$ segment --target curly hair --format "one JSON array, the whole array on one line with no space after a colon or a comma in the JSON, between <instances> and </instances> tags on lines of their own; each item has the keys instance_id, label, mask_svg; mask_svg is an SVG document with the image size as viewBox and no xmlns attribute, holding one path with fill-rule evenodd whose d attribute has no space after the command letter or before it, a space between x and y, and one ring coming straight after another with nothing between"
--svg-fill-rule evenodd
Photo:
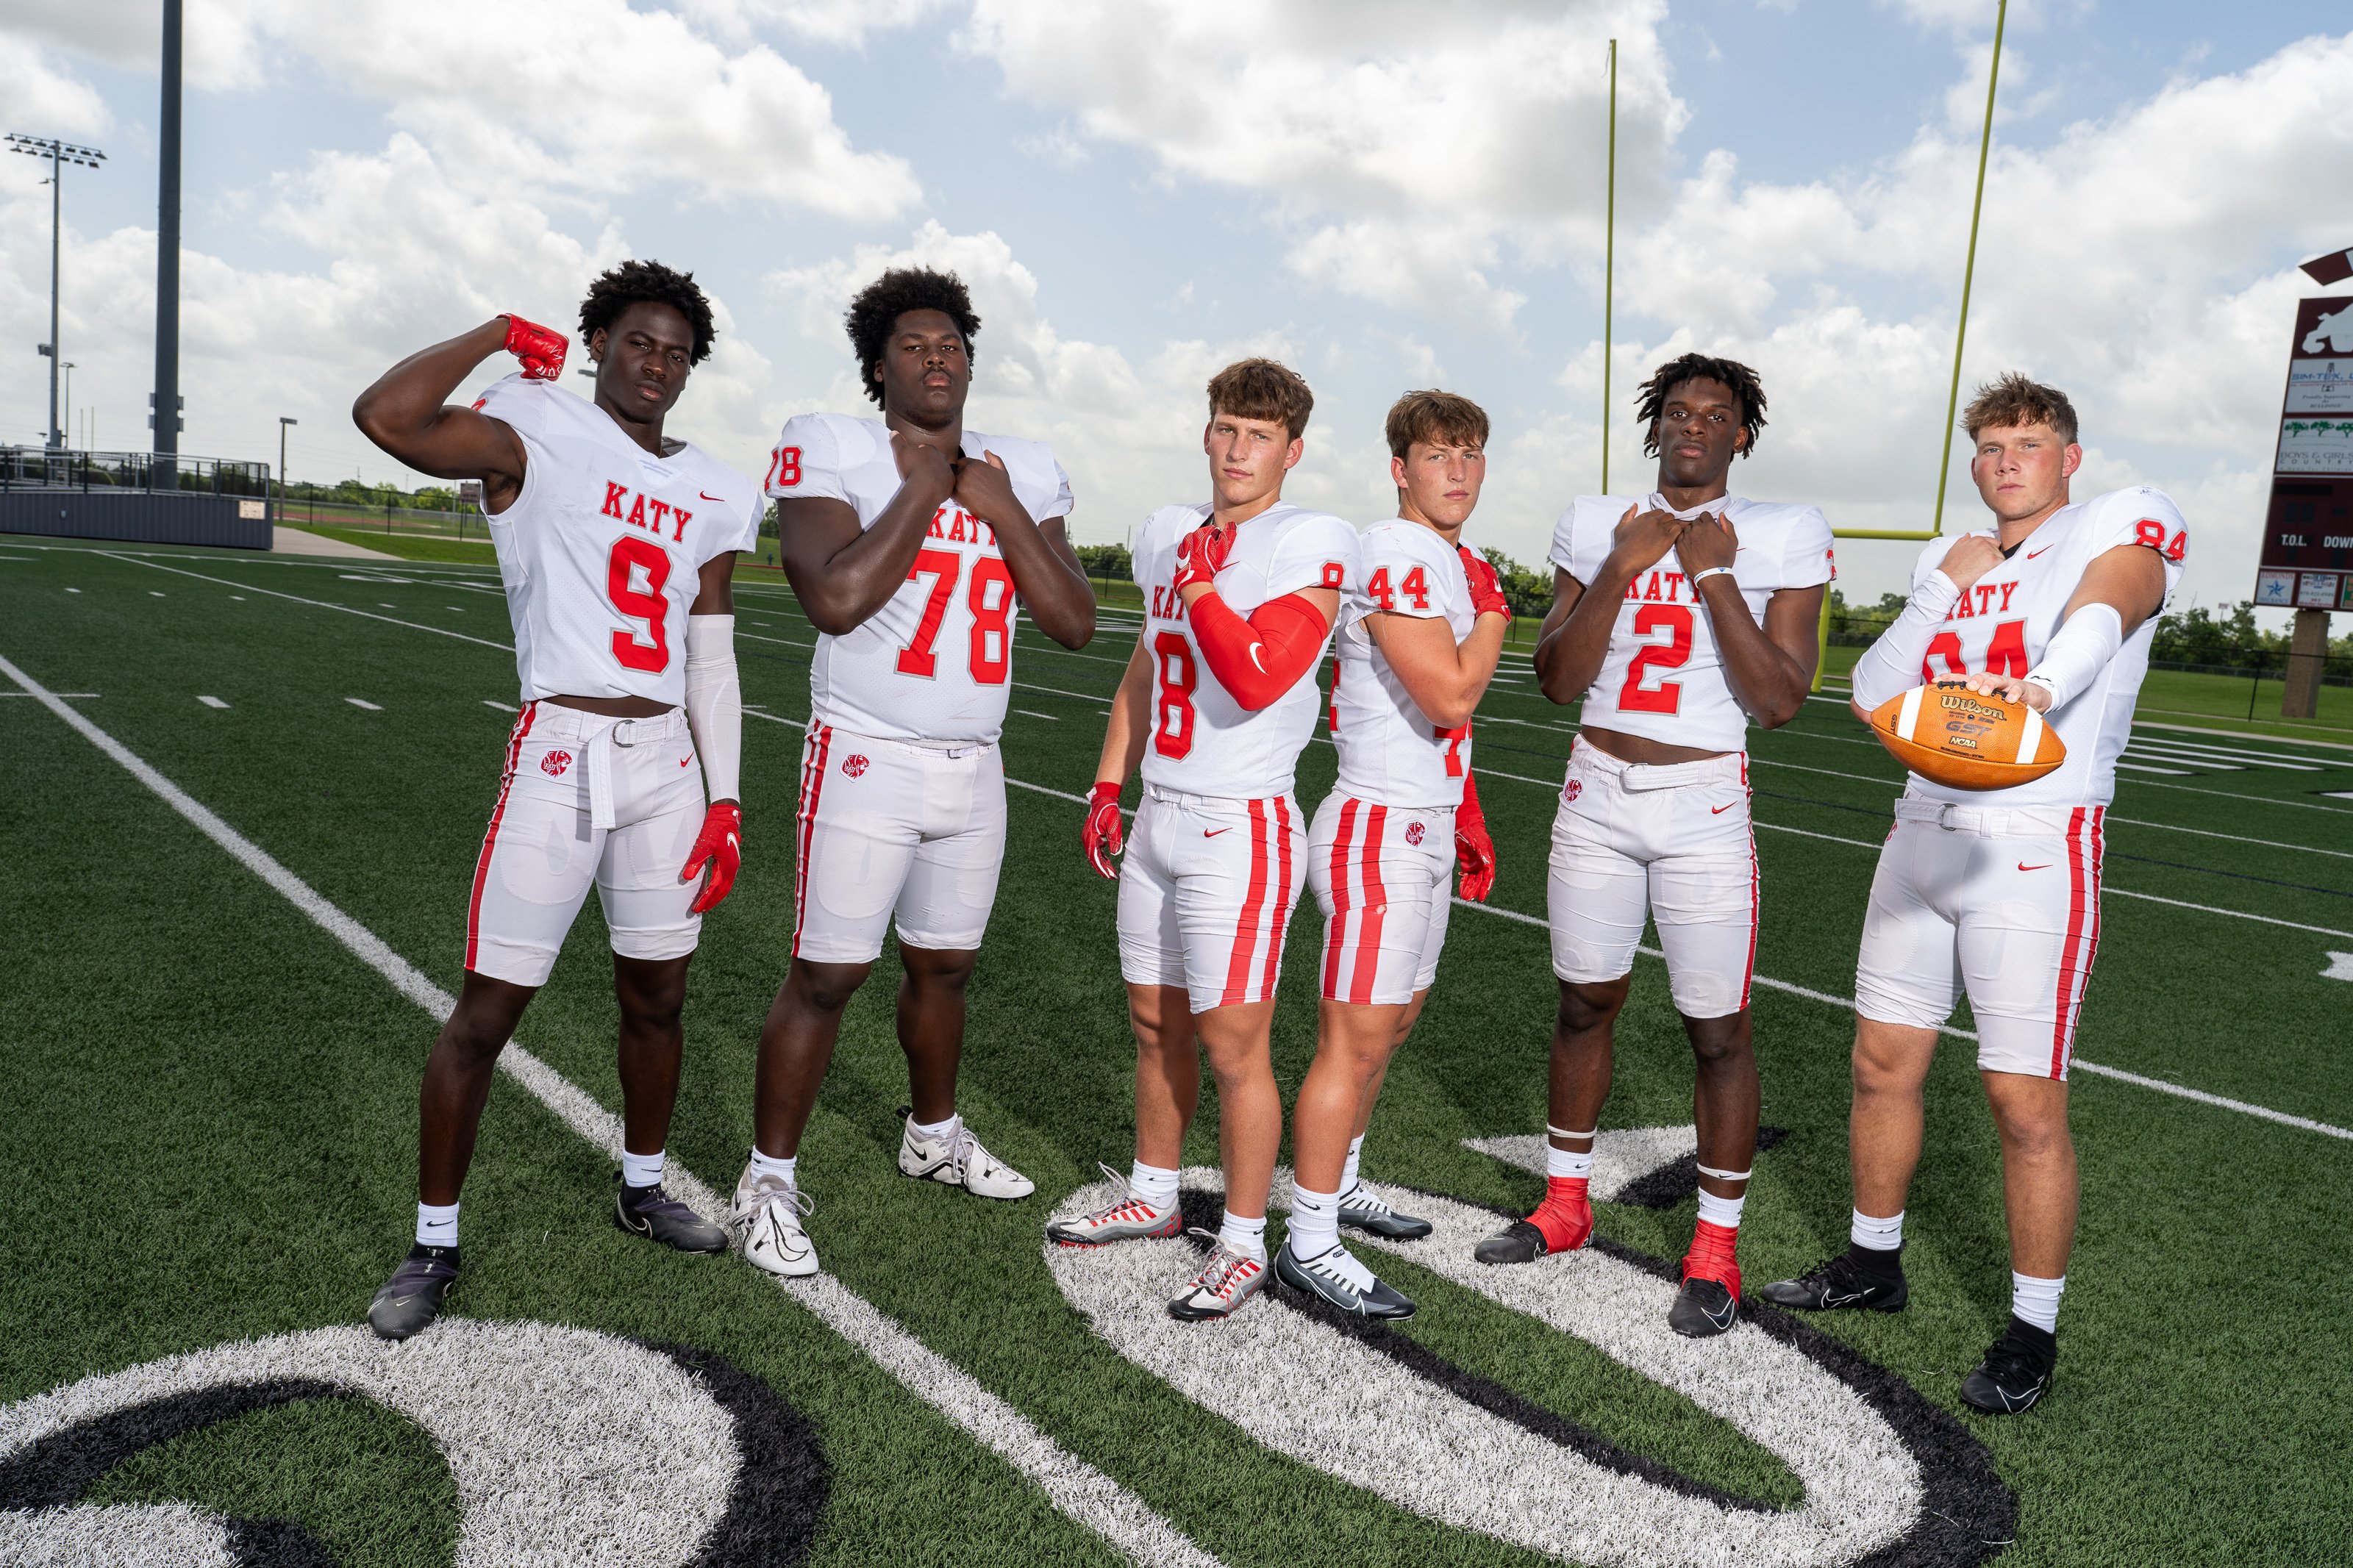
<instances>
[{"instance_id":1,"label":"curly hair","mask_svg":"<svg viewBox=\"0 0 2353 1568\"><path fill-rule=\"evenodd\" d=\"M1210 417L1221 412L1235 417L1283 423L1293 441L1300 437L1308 425L1314 400L1306 382L1296 372L1271 359L1254 357L1229 364L1210 379L1206 387Z\"/></svg>"},{"instance_id":2,"label":"curly hair","mask_svg":"<svg viewBox=\"0 0 2353 1568\"><path fill-rule=\"evenodd\" d=\"M2037 424L2047 426L2064 446L2076 444L2079 432L2077 415L2067 395L2054 387L2034 382L2021 373L2012 372L1979 386L1963 415L1963 426L1973 441L1988 427L2016 427Z\"/></svg>"},{"instance_id":3,"label":"curly hair","mask_svg":"<svg viewBox=\"0 0 2353 1568\"><path fill-rule=\"evenodd\" d=\"M1639 385L1638 417L1645 421L1644 454L1655 457L1659 452L1658 426L1669 396L1678 386L1697 380L1715 380L1728 388L1738 401L1745 439L1739 456L1751 456L1766 421L1767 398L1756 372L1736 361L1696 353L1684 353L1659 367L1651 378Z\"/></svg>"},{"instance_id":4,"label":"curly hair","mask_svg":"<svg viewBox=\"0 0 2353 1568\"><path fill-rule=\"evenodd\" d=\"M1490 421L1484 411L1465 396L1437 390L1409 391L1393 405L1385 422L1385 437L1394 458L1404 458L1414 441L1430 445L1447 444L1484 447L1490 434Z\"/></svg>"},{"instance_id":5,"label":"curly hair","mask_svg":"<svg viewBox=\"0 0 2353 1568\"><path fill-rule=\"evenodd\" d=\"M956 274L913 268L888 269L853 298L844 321L858 358L861 382L869 396L879 405L884 401L879 364L901 317L910 311L934 310L948 316L963 338L968 365L973 358L973 341L981 326L965 285Z\"/></svg>"},{"instance_id":6,"label":"curly hair","mask_svg":"<svg viewBox=\"0 0 2353 1568\"><path fill-rule=\"evenodd\" d=\"M580 331L584 343L600 330L608 330L628 305L642 302L664 304L678 310L690 325L693 340L689 363L699 365L708 355L716 334L710 303L690 273L682 273L655 261L630 259L607 271L593 282L580 310Z\"/></svg>"}]
</instances>

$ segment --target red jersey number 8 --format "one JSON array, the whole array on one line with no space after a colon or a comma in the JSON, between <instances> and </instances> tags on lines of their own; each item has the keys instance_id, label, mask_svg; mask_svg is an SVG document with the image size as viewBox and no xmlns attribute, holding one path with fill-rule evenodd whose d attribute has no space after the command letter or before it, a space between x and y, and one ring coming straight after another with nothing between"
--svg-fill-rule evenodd
<instances>
[{"instance_id":1,"label":"red jersey number 8","mask_svg":"<svg viewBox=\"0 0 2353 1568\"><path fill-rule=\"evenodd\" d=\"M1192 749L1197 714L1192 697L1198 681L1192 648L1183 634L1170 629L1157 634L1153 644L1157 689L1152 742L1156 752L1174 761L1184 758Z\"/></svg>"},{"instance_id":2,"label":"red jersey number 8","mask_svg":"<svg viewBox=\"0 0 2353 1568\"><path fill-rule=\"evenodd\" d=\"M773 455L771 469L765 488L782 487L797 487L801 479L801 448L795 447L779 447Z\"/></svg>"}]
</instances>

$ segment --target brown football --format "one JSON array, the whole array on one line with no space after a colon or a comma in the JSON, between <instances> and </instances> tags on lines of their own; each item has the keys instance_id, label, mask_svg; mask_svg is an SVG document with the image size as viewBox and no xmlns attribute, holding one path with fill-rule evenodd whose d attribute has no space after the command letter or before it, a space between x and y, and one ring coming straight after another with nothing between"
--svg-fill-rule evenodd
<instances>
[{"instance_id":1,"label":"brown football","mask_svg":"<svg viewBox=\"0 0 2353 1568\"><path fill-rule=\"evenodd\" d=\"M1999 790L2032 781L2061 766L2066 754L2062 740L2031 707L2000 697L1971 692L1962 679L1947 678L1910 690L1883 703L1872 715L1872 727L1883 744L1905 767L1938 784L1967 790Z\"/></svg>"}]
</instances>

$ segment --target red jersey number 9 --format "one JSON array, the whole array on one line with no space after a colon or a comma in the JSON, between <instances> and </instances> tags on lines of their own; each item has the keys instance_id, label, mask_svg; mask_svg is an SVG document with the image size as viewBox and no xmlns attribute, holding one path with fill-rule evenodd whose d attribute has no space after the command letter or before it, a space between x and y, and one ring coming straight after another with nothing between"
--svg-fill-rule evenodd
<instances>
[{"instance_id":1,"label":"red jersey number 9","mask_svg":"<svg viewBox=\"0 0 2353 1568\"><path fill-rule=\"evenodd\" d=\"M662 672L670 661L666 621L668 604L662 593L671 568L669 553L643 538L626 536L617 540L608 557L608 599L623 617L645 622L648 641L640 641L635 630L615 629L610 642L615 658L625 668L650 673ZM631 584L631 567L644 570L646 585L642 590Z\"/></svg>"},{"instance_id":2,"label":"red jersey number 9","mask_svg":"<svg viewBox=\"0 0 2353 1568\"><path fill-rule=\"evenodd\" d=\"M2179 563L2186 558L2187 529L2175 531L2168 540L2164 523L2153 519L2141 519L2136 524L2136 544L2157 550L2168 561Z\"/></svg>"}]
</instances>

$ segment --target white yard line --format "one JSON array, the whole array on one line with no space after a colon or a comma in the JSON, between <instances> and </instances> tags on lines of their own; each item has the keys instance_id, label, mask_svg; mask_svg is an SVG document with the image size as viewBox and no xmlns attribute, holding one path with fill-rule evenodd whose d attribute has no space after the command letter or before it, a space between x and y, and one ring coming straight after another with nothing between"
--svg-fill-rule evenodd
<instances>
[{"instance_id":1,"label":"white yard line","mask_svg":"<svg viewBox=\"0 0 2353 1568\"><path fill-rule=\"evenodd\" d=\"M330 609L383 623L419 630L512 653L513 646L455 632L444 627L402 620L351 607L207 575L110 552L96 552L113 559L226 586L236 587L316 607Z\"/></svg>"},{"instance_id":2,"label":"white yard line","mask_svg":"<svg viewBox=\"0 0 2353 1568\"><path fill-rule=\"evenodd\" d=\"M1058 1509L1138 1563L1216 1568L1218 1561L1109 1476L1066 1451L1016 1409L830 1275L776 1283L825 1323L867 1353L904 1386L1038 1484ZM24 689L437 1020L447 1020L456 1001L370 931L132 752L2 657L0 671ZM498 1064L575 1132L617 1162L622 1151L622 1121L525 1047L510 1042ZM714 1192L673 1159L666 1178L671 1192L712 1221L723 1220L726 1205Z\"/></svg>"}]
</instances>

